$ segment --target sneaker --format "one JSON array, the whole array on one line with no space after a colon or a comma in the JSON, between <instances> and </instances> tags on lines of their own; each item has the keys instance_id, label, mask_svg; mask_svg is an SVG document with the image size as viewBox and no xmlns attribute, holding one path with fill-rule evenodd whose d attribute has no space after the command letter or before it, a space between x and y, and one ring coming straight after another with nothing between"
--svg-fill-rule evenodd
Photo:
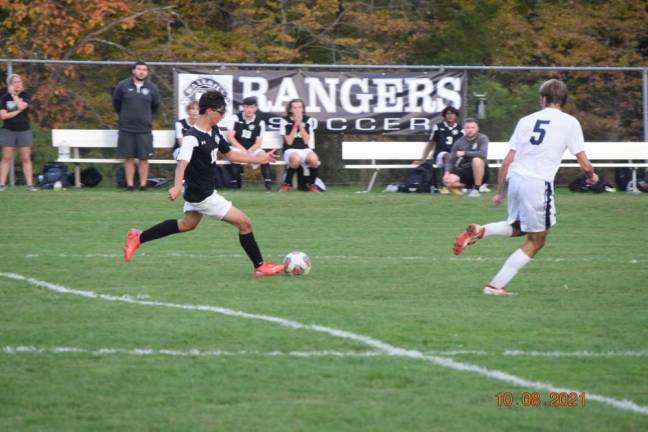
<instances>
[{"instance_id":1,"label":"sneaker","mask_svg":"<svg viewBox=\"0 0 648 432\"><path fill-rule=\"evenodd\" d=\"M264 181L264 183L266 191L271 192L272 190L272 182L270 181Z\"/></svg>"},{"instance_id":2,"label":"sneaker","mask_svg":"<svg viewBox=\"0 0 648 432\"><path fill-rule=\"evenodd\" d=\"M442 187L439 191L440 194L445 195L449 195L451 193L449 189L446 187Z\"/></svg>"},{"instance_id":3,"label":"sneaker","mask_svg":"<svg viewBox=\"0 0 648 432\"><path fill-rule=\"evenodd\" d=\"M467 192L466 196L471 198L475 198L480 197L480 193L479 190L475 189L471 189Z\"/></svg>"},{"instance_id":4,"label":"sneaker","mask_svg":"<svg viewBox=\"0 0 648 432\"><path fill-rule=\"evenodd\" d=\"M454 255L460 255L466 247L471 245L483 237L485 228L476 224L470 224L465 231L456 237L453 247L453 251Z\"/></svg>"},{"instance_id":5,"label":"sneaker","mask_svg":"<svg viewBox=\"0 0 648 432\"><path fill-rule=\"evenodd\" d=\"M284 271L285 266L282 264L274 264L270 262L264 261L260 266L255 269L255 276L260 277L269 276L273 276L278 274Z\"/></svg>"},{"instance_id":6,"label":"sneaker","mask_svg":"<svg viewBox=\"0 0 648 432\"><path fill-rule=\"evenodd\" d=\"M134 190L134 186L127 186L125 190L128 192L134 192L135 188Z\"/></svg>"},{"instance_id":7,"label":"sneaker","mask_svg":"<svg viewBox=\"0 0 648 432\"><path fill-rule=\"evenodd\" d=\"M140 239L141 231L133 228L129 232L123 249L124 255L124 259L126 262L130 262L132 256L139 246L140 244Z\"/></svg>"},{"instance_id":8,"label":"sneaker","mask_svg":"<svg viewBox=\"0 0 648 432\"><path fill-rule=\"evenodd\" d=\"M316 185L312 184L308 185L308 192L314 192L319 193L320 191Z\"/></svg>"},{"instance_id":9,"label":"sneaker","mask_svg":"<svg viewBox=\"0 0 648 432\"><path fill-rule=\"evenodd\" d=\"M487 193L491 192L491 189L489 189L487 184L482 184L479 188L479 192L483 193Z\"/></svg>"},{"instance_id":10,"label":"sneaker","mask_svg":"<svg viewBox=\"0 0 648 432\"><path fill-rule=\"evenodd\" d=\"M290 186L289 185L284 183L284 184L281 185L279 189L279 192L289 192L290 188Z\"/></svg>"},{"instance_id":11,"label":"sneaker","mask_svg":"<svg viewBox=\"0 0 648 432\"><path fill-rule=\"evenodd\" d=\"M491 285L487 285L483 288L483 292L485 295L506 296L510 296L512 293L506 290L506 288L497 288Z\"/></svg>"},{"instance_id":12,"label":"sneaker","mask_svg":"<svg viewBox=\"0 0 648 432\"><path fill-rule=\"evenodd\" d=\"M28 185L26 188L26 191L29 192L36 192L37 190L37 188L36 187L32 185Z\"/></svg>"},{"instance_id":13,"label":"sneaker","mask_svg":"<svg viewBox=\"0 0 648 432\"><path fill-rule=\"evenodd\" d=\"M439 189L438 188L434 186L430 186L430 193L439 193Z\"/></svg>"},{"instance_id":14,"label":"sneaker","mask_svg":"<svg viewBox=\"0 0 648 432\"><path fill-rule=\"evenodd\" d=\"M140 186L139 189L139 191L143 192L147 191L147 186Z\"/></svg>"},{"instance_id":15,"label":"sneaker","mask_svg":"<svg viewBox=\"0 0 648 432\"><path fill-rule=\"evenodd\" d=\"M456 188L451 188L449 189L451 194L459 196L463 196L464 195L464 191L460 188L454 187Z\"/></svg>"},{"instance_id":16,"label":"sneaker","mask_svg":"<svg viewBox=\"0 0 648 432\"><path fill-rule=\"evenodd\" d=\"M0 185L0 192L3 192L5 189L5 185Z\"/></svg>"}]
</instances>

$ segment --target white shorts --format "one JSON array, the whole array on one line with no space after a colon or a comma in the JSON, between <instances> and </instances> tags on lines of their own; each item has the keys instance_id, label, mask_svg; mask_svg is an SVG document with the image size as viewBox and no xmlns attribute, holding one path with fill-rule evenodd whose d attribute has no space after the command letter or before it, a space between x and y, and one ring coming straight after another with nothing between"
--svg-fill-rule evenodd
<instances>
[{"instance_id":1,"label":"white shorts","mask_svg":"<svg viewBox=\"0 0 648 432\"><path fill-rule=\"evenodd\" d=\"M309 149L288 149L284 151L283 156L283 161L289 166L290 155L297 153L300 159L300 164L302 167L304 175L306 176L310 175L310 170L306 163L306 158L312 153L314 153L312 149L308 148Z\"/></svg>"},{"instance_id":2,"label":"white shorts","mask_svg":"<svg viewBox=\"0 0 648 432\"><path fill-rule=\"evenodd\" d=\"M231 202L227 200L216 192L214 193L199 203L193 203L185 201L183 212L187 212L194 211L210 217L222 220L225 216L232 206Z\"/></svg>"},{"instance_id":3,"label":"white shorts","mask_svg":"<svg viewBox=\"0 0 648 432\"><path fill-rule=\"evenodd\" d=\"M443 167L444 165L444 156L448 154L448 152L444 151L442 151L437 154L434 164L438 167Z\"/></svg>"},{"instance_id":4,"label":"white shorts","mask_svg":"<svg viewBox=\"0 0 648 432\"><path fill-rule=\"evenodd\" d=\"M512 173L508 180L508 216L507 223L512 224L518 220L520 223L520 227L523 232L542 232L547 230L556 223L556 218L555 201L553 191L553 184L542 179L528 178Z\"/></svg>"}]
</instances>

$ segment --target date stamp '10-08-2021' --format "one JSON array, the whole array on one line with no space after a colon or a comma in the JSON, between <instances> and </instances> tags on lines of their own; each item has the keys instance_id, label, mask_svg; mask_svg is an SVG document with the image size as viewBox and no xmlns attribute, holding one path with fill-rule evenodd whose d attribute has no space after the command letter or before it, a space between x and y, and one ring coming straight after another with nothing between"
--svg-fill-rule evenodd
<instances>
[{"instance_id":1,"label":"date stamp '10-08-2021'","mask_svg":"<svg viewBox=\"0 0 648 432\"><path fill-rule=\"evenodd\" d=\"M567 407L584 408L586 405L586 392L549 392L549 400L543 399L542 392L528 392L524 391L519 393L508 391L503 391L496 394L496 398L497 406L506 408L511 407L539 407L562 408Z\"/></svg>"}]
</instances>

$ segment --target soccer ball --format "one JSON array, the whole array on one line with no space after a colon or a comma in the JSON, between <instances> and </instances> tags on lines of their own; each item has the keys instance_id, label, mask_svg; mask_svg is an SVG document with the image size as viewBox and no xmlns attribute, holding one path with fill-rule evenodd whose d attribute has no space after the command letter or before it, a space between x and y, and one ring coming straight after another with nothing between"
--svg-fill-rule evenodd
<instances>
[{"instance_id":1,"label":"soccer ball","mask_svg":"<svg viewBox=\"0 0 648 432\"><path fill-rule=\"evenodd\" d=\"M309 257L304 253L299 251L293 251L286 255L283 261L285 268L285 273L290 276L300 276L305 275L309 273L311 269L311 261Z\"/></svg>"}]
</instances>

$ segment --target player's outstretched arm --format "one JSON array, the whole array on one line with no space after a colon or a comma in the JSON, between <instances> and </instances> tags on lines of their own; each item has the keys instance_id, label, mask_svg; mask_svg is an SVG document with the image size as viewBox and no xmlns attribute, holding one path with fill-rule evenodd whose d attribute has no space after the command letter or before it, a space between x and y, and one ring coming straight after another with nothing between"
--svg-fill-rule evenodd
<instances>
[{"instance_id":1,"label":"player's outstretched arm","mask_svg":"<svg viewBox=\"0 0 648 432\"><path fill-rule=\"evenodd\" d=\"M275 161L277 157L276 156L276 150L263 154L255 155L246 152L246 153L233 152L231 151L225 154L227 159L232 162L238 162L258 164L267 164Z\"/></svg>"},{"instance_id":2,"label":"player's outstretched arm","mask_svg":"<svg viewBox=\"0 0 648 432\"><path fill-rule=\"evenodd\" d=\"M506 191L506 179L507 175L510 165L514 159L515 155L515 150L511 149L507 154L503 161L499 171L497 191L496 192L492 199L493 205L499 205L503 201Z\"/></svg>"},{"instance_id":3,"label":"player's outstretched arm","mask_svg":"<svg viewBox=\"0 0 648 432\"><path fill-rule=\"evenodd\" d=\"M586 183L590 185L594 185L594 184L598 183L599 179L598 175L594 171L593 167L586 154L584 150L576 154L577 161L586 177Z\"/></svg>"}]
</instances>

